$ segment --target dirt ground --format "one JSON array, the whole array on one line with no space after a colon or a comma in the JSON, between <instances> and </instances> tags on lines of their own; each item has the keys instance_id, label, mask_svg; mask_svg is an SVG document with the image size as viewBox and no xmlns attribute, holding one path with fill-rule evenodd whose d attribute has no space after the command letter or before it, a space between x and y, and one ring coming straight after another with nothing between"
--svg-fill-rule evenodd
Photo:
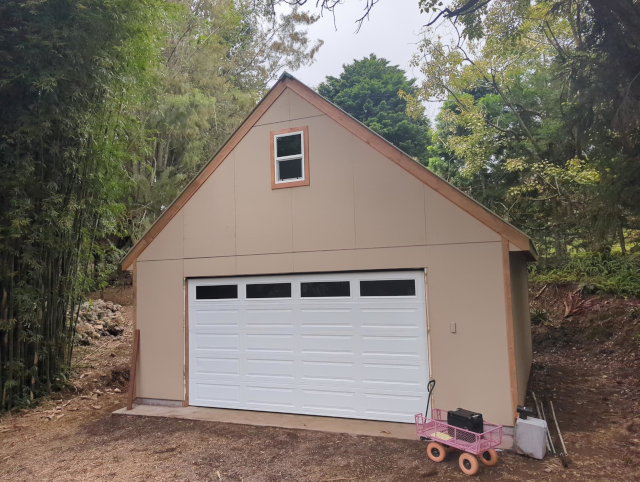
<instances>
[{"instance_id":1,"label":"dirt ground","mask_svg":"<svg viewBox=\"0 0 640 482\"><path fill-rule=\"evenodd\" d=\"M445 462L435 465L425 454L426 443L420 442L208 422L110 415L112 411L125 405L128 365L132 332L128 323L123 340L103 338L90 347L77 347L70 389L42 402L38 408L0 418L0 480L125 481L175 480L180 481L377 481L466 480L458 468L456 454L450 454ZM566 470L554 456L540 462L502 451L496 467L482 469L476 480L495 481L588 481L640 481L640 381L638 309L634 303L601 301L586 317L562 320L560 293L546 293L533 301L549 318L534 326L534 366L530 389L554 402L571 461ZM130 304L130 290L108 289L102 298L125 305ZM125 310L130 320L130 307Z\"/></svg>"}]
</instances>

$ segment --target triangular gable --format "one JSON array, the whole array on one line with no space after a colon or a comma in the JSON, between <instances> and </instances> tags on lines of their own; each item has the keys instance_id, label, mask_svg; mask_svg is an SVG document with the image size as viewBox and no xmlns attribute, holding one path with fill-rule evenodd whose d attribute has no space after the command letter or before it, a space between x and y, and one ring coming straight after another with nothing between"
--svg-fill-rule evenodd
<instances>
[{"instance_id":1,"label":"triangular gable","mask_svg":"<svg viewBox=\"0 0 640 482\"><path fill-rule=\"evenodd\" d=\"M510 242L520 250L526 253L533 259L537 259L537 254L529 237L477 202L435 174L345 112L293 77L285 73L261 101L226 143L160 217L156 221L143 237L132 248L122 262L122 270L127 269L166 226L227 157L250 130L256 124L283 92L288 88L343 127L456 205Z\"/></svg>"}]
</instances>

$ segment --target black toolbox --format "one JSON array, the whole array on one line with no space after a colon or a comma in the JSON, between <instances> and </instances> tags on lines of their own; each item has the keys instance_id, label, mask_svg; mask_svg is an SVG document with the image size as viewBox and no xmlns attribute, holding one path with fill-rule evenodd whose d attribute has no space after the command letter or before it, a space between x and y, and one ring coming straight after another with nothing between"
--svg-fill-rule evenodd
<instances>
[{"instance_id":1,"label":"black toolbox","mask_svg":"<svg viewBox=\"0 0 640 482\"><path fill-rule=\"evenodd\" d=\"M459 408L457 410L448 412L447 417L447 424L459 428L477 433L481 433L484 431L483 426L483 418L482 414Z\"/></svg>"}]
</instances>

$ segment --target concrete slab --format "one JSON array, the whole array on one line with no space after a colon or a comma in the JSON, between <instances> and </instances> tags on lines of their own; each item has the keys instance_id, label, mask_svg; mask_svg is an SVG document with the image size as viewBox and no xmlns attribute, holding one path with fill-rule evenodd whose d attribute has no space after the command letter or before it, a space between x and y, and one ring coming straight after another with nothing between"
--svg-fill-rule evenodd
<instances>
[{"instance_id":1,"label":"concrete slab","mask_svg":"<svg viewBox=\"0 0 640 482\"><path fill-rule=\"evenodd\" d=\"M239 410L207 408L199 407L183 407L144 405L134 404L133 409L129 411L124 408L114 411L114 415L162 417L262 426L266 426L337 433L414 440L418 440L413 424L372 421L338 418L274 413Z\"/></svg>"}]
</instances>

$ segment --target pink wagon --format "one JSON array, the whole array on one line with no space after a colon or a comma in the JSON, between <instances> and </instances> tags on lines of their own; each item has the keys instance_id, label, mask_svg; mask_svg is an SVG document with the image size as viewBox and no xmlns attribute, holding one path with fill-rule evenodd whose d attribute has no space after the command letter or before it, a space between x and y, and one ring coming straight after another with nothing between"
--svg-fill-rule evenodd
<instances>
[{"instance_id":1,"label":"pink wagon","mask_svg":"<svg viewBox=\"0 0 640 482\"><path fill-rule=\"evenodd\" d=\"M447 417L447 411L432 408L431 418L427 418L422 414L415 414L416 431L421 438L430 439L427 449L427 456L436 463L444 460L447 453L457 449L463 451L459 459L459 465L462 472L468 475L474 475L479 471L478 457L485 466L494 466L497 462L497 455L495 448L502 443L502 426L484 421L484 432L478 433L455 427L446 423Z\"/></svg>"}]
</instances>

